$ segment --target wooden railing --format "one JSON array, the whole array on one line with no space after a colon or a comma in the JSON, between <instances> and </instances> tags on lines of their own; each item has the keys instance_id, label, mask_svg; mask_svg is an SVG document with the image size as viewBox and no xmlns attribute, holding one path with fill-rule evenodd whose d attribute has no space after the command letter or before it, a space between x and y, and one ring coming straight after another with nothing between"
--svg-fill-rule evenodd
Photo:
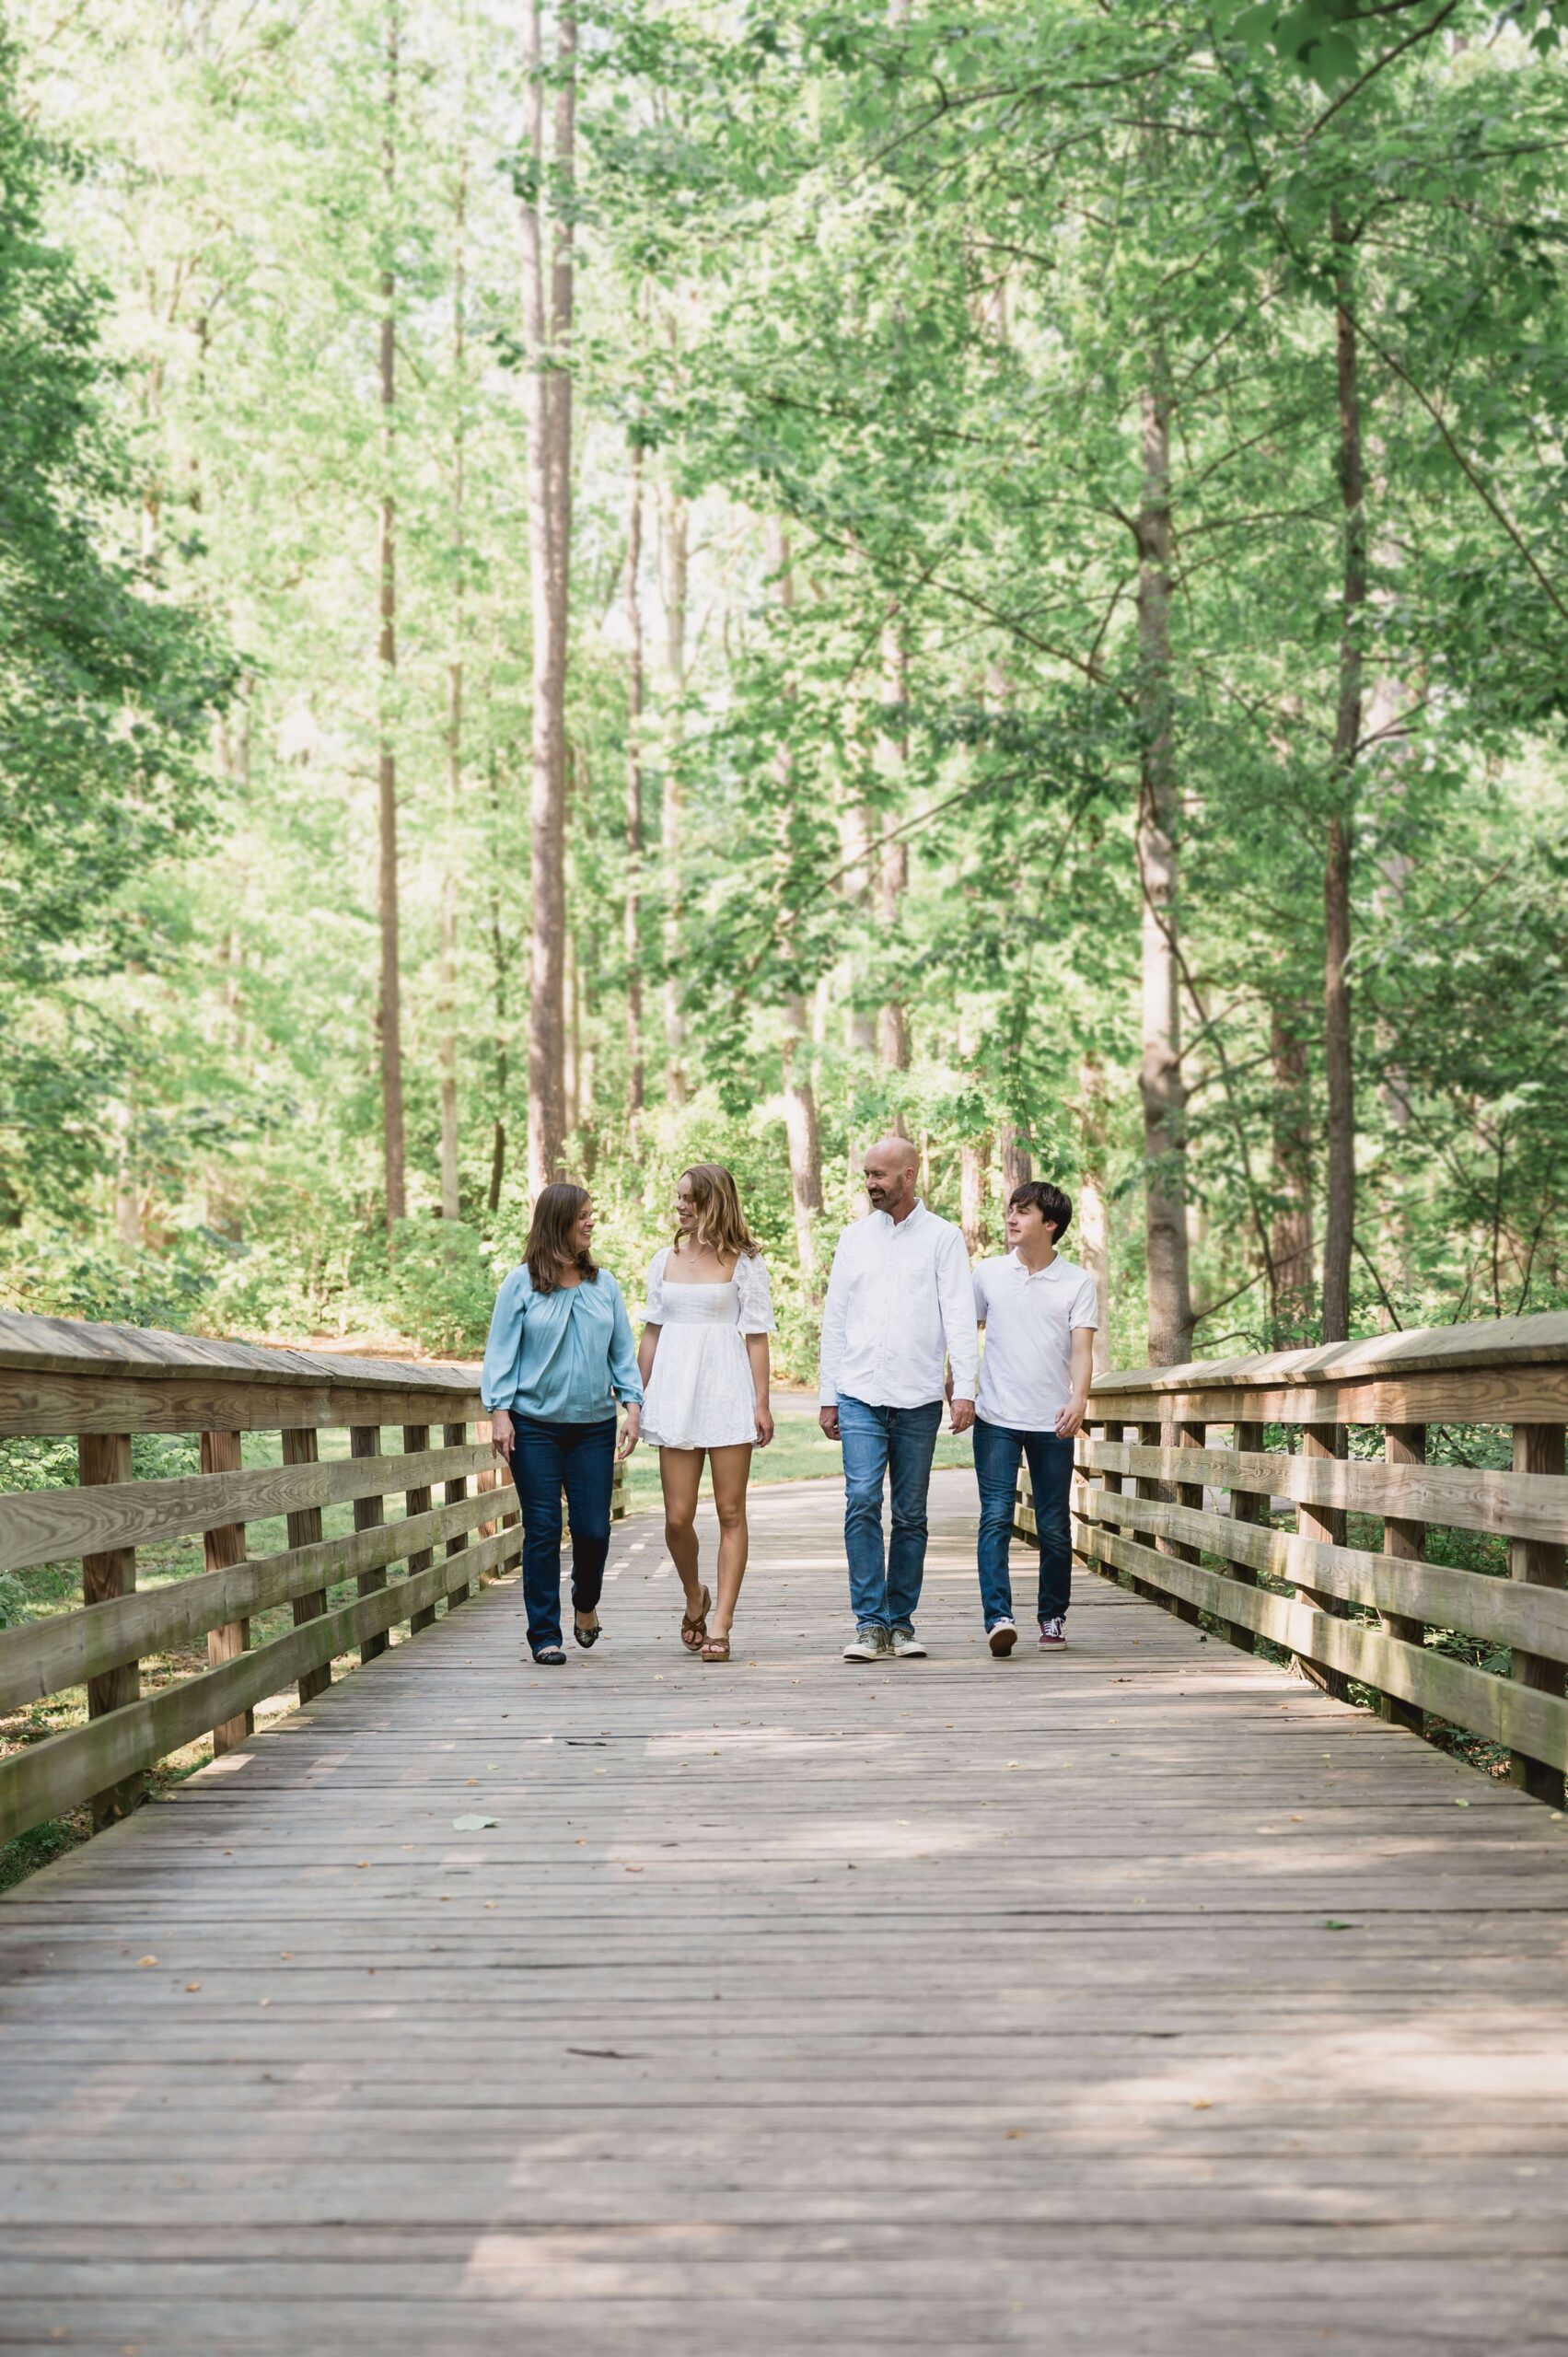
<instances>
[{"instance_id":1,"label":"wooden railing","mask_svg":"<svg viewBox=\"0 0 1568 2357\"><path fill-rule=\"evenodd\" d=\"M332 1662L354 1646L365 1663L386 1650L394 1627L416 1634L520 1556L515 1490L496 1467L472 1370L367 1362L117 1327L0 1315L0 1438L68 1436L76 1445L77 1483L0 1494L0 1573L81 1559L83 1607L0 1629L0 1713L86 1686L87 1718L0 1758L0 1840L90 1800L98 1827L125 1814L140 1796L146 1769L212 1731L218 1752L245 1739L257 1703L292 1689L307 1702L331 1683ZM202 1534L204 1570L137 1590L137 1550ZM138 1435L195 1436L200 1471L137 1479L133 1452ZM143 1693L142 1661L188 1648L204 1637L208 1666ZM286 1548L257 1557L247 1552L246 1526L285 1516ZM294 1625L252 1648L251 1619L288 1605ZM323 1511L352 1505L354 1529L324 1538ZM282 1460L242 1465L243 1434L277 1436L251 1453ZM387 1426L400 1427L401 1447L383 1453ZM353 1596L334 1602L330 1588L353 1579Z\"/></svg>"},{"instance_id":2,"label":"wooden railing","mask_svg":"<svg viewBox=\"0 0 1568 2357\"><path fill-rule=\"evenodd\" d=\"M1307 1674L1342 1697L1362 1686L1390 1719L1424 1733L1430 1718L1507 1748L1514 1782L1561 1806L1568 1750L1565 1425L1568 1416L1568 1315L1551 1315L1403 1334L1270 1357L1111 1374L1095 1383L1074 1494L1074 1549L1083 1561L1249 1650L1260 1637L1290 1652ZM1497 1571L1429 1558L1490 1551ZM1027 1478L1019 1492L1019 1530L1034 1535ZM1443 1631L1477 1642L1457 1647Z\"/></svg>"}]
</instances>

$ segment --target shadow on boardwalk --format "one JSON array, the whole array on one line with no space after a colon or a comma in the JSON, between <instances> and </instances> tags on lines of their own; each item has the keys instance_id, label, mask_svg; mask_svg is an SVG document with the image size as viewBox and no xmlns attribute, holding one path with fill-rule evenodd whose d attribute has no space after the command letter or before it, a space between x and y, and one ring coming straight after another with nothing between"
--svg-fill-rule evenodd
<instances>
[{"instance_id":1,"label":"shadow on boardwalk","mask_svg":"<svg viewBox=\"0 0 1568 2357\"><path fill-rule=\"evenodd\" d=\"M648 1517L617 1529L601 1647L551 1676L523 1661L517 1585L487 1595L0 1903L0 2076L7 2094L0 2347L177 2352L549 2351L584 2357L815 2350L1233 2352L1563 2351L1568 2156L1564 1831L1545 1809L1093 1578L1081 1579L1069 1653L993 1664L979 1641L966 1474L937 1477L923 1663L847 1666L835 1492L818 1487L760 1495L735 1665L703 1668L678 1647L679 1591Z\"/></svg>"}]
</instances>

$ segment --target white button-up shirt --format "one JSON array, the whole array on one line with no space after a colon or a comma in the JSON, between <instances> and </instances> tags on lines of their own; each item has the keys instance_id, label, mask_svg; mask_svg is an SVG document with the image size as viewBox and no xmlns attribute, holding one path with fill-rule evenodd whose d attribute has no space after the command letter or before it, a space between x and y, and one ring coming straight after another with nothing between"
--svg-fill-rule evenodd
<instances>
[{"instance_id":1,"label":"white button-up shirt","mask_svg":"<svg viewBox=\"0 0 1568 2357\"><path fill-rule=\"evenodd\" d=\"M978 1355L978 1339L967 1251L960 1228L930 1212L919 1200L901 1223L877 1210L844 1230L836 1251L824 1311L819 1368L820 1404L835 1406L842 1395L882 1408L912 1408L943 1399L946 1363L950 1357L955 1399L974 1399Z\"/></svg>"},{"instance_id":2,"label":"white button-up shirt","mask_svg":"<svg viewBox=\"0 0 1568 2357\"><path fill-rule=\"evenodd\" d=\"M977 1318L984 1323L986 1336L976 1412L986 1422L1016 1431L1052 1432L1056 1416L1071 1401L1071 1335L1076 1330L1099 1327L1098 1288L1090 1272L1057 1255L1046 1267L1031 1273L1016 1252L982 1262L973 1272L973 1299Z\"/></svg>"}]
</instances>

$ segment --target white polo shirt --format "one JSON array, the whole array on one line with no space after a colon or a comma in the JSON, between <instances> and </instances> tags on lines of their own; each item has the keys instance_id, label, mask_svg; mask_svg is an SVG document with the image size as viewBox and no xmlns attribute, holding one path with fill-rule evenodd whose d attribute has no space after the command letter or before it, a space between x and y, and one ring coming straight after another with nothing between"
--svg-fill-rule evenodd
<instances>
[{"instance_id":1,"label":"white polo shirt","mask_svg":"<svg viewBox=\"0 0 1568 2357\"><path fill-rule=\"evenodd\" d=\"M986 1329L976 1412L986 1422L1018 1431L1052 1432L1056 1415L1071 1402L1071 1336L1074 1330L1099 1327L1098 1286L1089 1271L1058 1255L1044 1268L1031 1274L1016 1252L982 1262L973 1271L974 1309Z\"/></svg>"}]
</instances>

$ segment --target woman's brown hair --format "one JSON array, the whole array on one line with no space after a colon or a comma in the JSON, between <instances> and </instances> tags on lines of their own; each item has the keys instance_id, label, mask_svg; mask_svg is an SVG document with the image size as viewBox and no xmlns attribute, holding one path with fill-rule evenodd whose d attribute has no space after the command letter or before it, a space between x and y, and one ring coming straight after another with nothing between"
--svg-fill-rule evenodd
<instances>
[{"instance_id":1,"label":"woman's brown hair","mask_svg":"<svg viewBox=\"0 0 1568 2357\"><path fill-rule=\"evenodd\" d=\"M587 1250L573 1250L570 1235L591 1200L587 1190L571 1182L557 1182L543 1188L536 1201L524 1254L535 1294L543 1295L561 1288L560 1261L573 1261L587 1283L595 1281L599 1271Z\"/></svg>"},{"instance_id":2,"label":"woman's brown hair","mask_svg":"<svg viewBox=\"0 0 1568 2357\"><path fill-rule=\"evenodd\" d=\"M679 1174L690 1180L695 1217L694 1241L714 1250L720 1257L755 1257L761 1248L747 1227L733 1174L724 1166L702 1162ZM677 1229L676 1242L679 1247L682 1232Z\"/></svg>"}]
</instances>

